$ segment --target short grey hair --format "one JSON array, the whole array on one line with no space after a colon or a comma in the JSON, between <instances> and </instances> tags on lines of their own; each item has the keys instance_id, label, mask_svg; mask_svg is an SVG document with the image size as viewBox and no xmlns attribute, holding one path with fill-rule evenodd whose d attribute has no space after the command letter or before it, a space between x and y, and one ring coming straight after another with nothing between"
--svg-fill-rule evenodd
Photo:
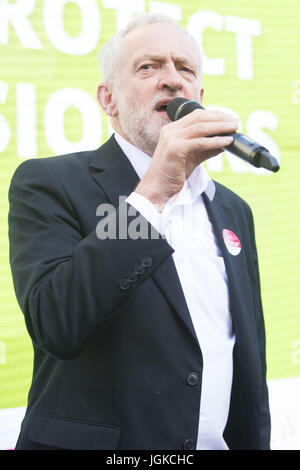
<instances>
[{"instance_id":1,"label":"short grey hair","mask_svg":"<svg viewBox=\"0 0 300 470\"><path fill-rule=\"evenodd\" d=\"M170 17L166 15L157 13L152 14L146 13L133 18L127 25L127 26L116 34L103 45L98 56L102 75L102 81L112 84L117 83L118 77L117 71L120 58L120 54L123 41L126 35L130 32L140 27L151 24L160 23L166 23L175 26L187 35L193 42L197 51L197 64L199 81L201 81L202 69L202 54L199 46L191 34L174 20Z\"/></svg>"}]
</instances>

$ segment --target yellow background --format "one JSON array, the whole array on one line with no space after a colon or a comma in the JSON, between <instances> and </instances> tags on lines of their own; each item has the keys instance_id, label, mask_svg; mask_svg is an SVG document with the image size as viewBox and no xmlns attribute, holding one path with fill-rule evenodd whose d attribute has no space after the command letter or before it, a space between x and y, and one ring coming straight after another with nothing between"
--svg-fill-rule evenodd
<instances>
[{"instance_id":1,"label":"yellow background","mask_svg":"<svg viewBox=\"0 0 300 470\"><path fill-rule=\"evenodd\" d=\"M91 134L88 145L93 149L109 136L108 120L99 109L96 100L97 85L101 79L97 56L100 47L116 30L134 5L146 11L154 8L162 10L167 7L172 14L181 15L180 23L186 26L201 11L206 11L219 22L219 27L205 27L202 36L204 53L208 59L222 58L225 66L223 73L216 75L204 70L204 106L229 108L239 115L243 132L253 138L253 129L261 130L263 138L274 145L282 164L278 174L257 174L247 166L237 167L223 155L220 168L208 168L212 177L234 190L248 201L254 212L267 336L268 379L275 379L300 376L299 266L300 262L299 222L300 206L299 162L300 96L300 59L299 0L268 0L264 2L260 0L202 0L155 2L140 0L123 2L123 11L113 9L116 0L63 1L1 1L0 5L0 107L0 408L25 406L32 368L32 351L21 313L14 296L8 257L7 217L8 209L7 193L14 169L26 158L49 156L80 146L84 135L84 120L89 118L82 111L77 101L80 91L89 104L91 115L96 117L95 131ZM94 8L99 20L99 36L89 51L80 55L59 50L48 30L55 31L56 25L50 21L50 13L57 13L61 4L61 22L70 41L80 38L84 31L83 17L87 8ZM257 22L262 33L258 35L250 35L253 64L251 78L239 77L238 68L237 42L244 39L230 30L231 17ZM61 132L69 146L53 144L47 133L51 125L51 120L45 118L47 107L60 90L67 97L66 89L73 89L75 99L64 109ZM7 36L4 29L8 5L31 10L24 18L40 44L40 48L26 46L25 31L21 38L17 27L9 20ZM27 154L23 136L35 151ZM87 149L85 137L83 150ZM52 113L52 120L57 117Z\"/></svg>"}]
</instances>

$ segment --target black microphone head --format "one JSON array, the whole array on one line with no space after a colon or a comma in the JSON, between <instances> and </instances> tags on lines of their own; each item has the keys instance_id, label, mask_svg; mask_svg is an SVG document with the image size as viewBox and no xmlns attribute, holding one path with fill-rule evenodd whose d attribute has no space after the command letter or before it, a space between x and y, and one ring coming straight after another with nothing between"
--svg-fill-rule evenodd
<instances>
[{"instance_id":1,"label":"black microphone head","mask_svg":"<svg viewBox=\"0 0 300 470\"><path fill-rule=\"evenodd\" d=\"M182 97L178 97L169 102L167 106L167 113L169 117L172 121L174 121L178 119L176 116L178 110L182 104L187 102L188 101L187 99Z\"/></svg>"},{"instance_id":2,"label":"black microphone head","mask_svg":"<svg viewBox=\"0 0 300 470\"><path fill-rule=\"evenodd\" d=\"M259 152L258 153L259 158L258 162L259 162L258 166L261 167L265 168L273 172L277 172L280 168L279 164L275 157L274 157L270 154L268 150L267 151L266 149Z\"/></svg>"},{"instance_id":3,"label":"black microphone head","mask_svg":"<svg viewBox=\"0 0 300 470\"><path fill-rule=\"evenodd\" d=\"M196 109L204 109L200 104L195 101L189 100L185 98L181 97L180 97L173 99L167 106L167 113L170 119L173 121L177 120L190 113Z\"/></svg>"}]
</instances>

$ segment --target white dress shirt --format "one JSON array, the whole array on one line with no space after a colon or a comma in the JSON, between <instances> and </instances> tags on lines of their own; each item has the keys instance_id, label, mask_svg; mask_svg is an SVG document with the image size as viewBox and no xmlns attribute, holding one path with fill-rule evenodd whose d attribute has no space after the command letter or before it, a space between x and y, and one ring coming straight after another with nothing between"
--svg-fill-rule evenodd
<instances>
[{"instance_id":1,"label":"white dress shirt","mask_svg":"<svg viewBox=\"0 0 300 470\"><path fill-rule=\"evenodd\" d=\"M125 200L144 216L167 240L174 250L173 257L202 353L203 363L202 384L197 449L228 449L222 435L228 418L233 372L233 362L232 355L235 338L233 332L228 293L227 278L224 262L201 194L206 193L210 200L214 198L215 186L203 166L199 165L185 182L181 191L167 202L162 213L159 213L152 203L144 197L134 192ZM130 161L141 180L144 176L151 162L151 157L124 140L120 135L116 134L116 139L123 151Z\"/></svg>"}]
</instances>

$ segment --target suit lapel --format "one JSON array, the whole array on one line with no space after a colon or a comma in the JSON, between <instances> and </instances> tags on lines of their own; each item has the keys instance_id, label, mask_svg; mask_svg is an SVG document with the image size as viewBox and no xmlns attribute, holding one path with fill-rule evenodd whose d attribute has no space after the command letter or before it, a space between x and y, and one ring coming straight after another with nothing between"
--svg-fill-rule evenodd
<instances>
[{"instance_id":1,"label":"suit lapel","mask_svg":"<svg viewBox=\"0 0 300 470\"><path fill-rule=\"evenodd\" d=\"M223 203L220 199L220 196L217 191L215 197L211 203L205 194L204 197L205 203L209 217L214 228L216 237L223 256L227 274L232 316L234 328L238 340L245 335L245 330L253 320L253 316L248 314L251 309L252 301L245 254L249 248L245 246L243 237L242 228L237 217L232 208ZM225 244L223 234L224 229L232 231L239 239L241 243L241 251L236 255L231 254Z\"/></svg>"},{"instance_id":2,"label":"suit lapel","mask_svg":"<svg viewBox=\"0 0 300 470\"><path fill-rule=\"evenodd\" d=\"M135 188L139 181L138 176L130 162L116 142L113 136L93 155L90 165L93 178L105 193L108 199L115 207L119 207L119 198L123 196L123 198L128 196Z\"/></svg>"},{"instance_id":3,"label":"suit lapel","mask_svg":"<svg viewBox=\"0 0 300 470\"><path fill-rule=\"evenodd\" d=\"M113 137L111 137L93 156L90 166L93 178L105 193L109 201L117 208L120 203L120 197L127 197L134 189L139 181L138 176L131 164ZM154 281L175 311L179 316L197 341L196 335L178 276L173 257L169 256L166 260L152 275Z\"/></svg>"},{"instance_id":4,"label":"suit lapel","mask_svg":"<svg viewBox=\"0 0 300 470\"><path fill-rule=\"evenodd\" d=\"M261 386L261 372L258 373L261 362L259 351L260 350L257 337L257 326L255 320L257 314L255 306L253 302L253 294L251 290L251 283L248 272L246 258L251 256L251 251L249 235L247 231L247 224L239 222L239 218L234 211L221 201L218 196L211 202L205 197L206 206L213 225L215 229L215 233L222 251L226 268L228 279L228 284L230 299L230 307L232 316L234 332L236 337L235 352L236 364L241 374L238 379L243 385L243 389L247 391L247 395L246 406L248 407L250 416L259 413ZM230 253L225 245L222 233L224 228L232 231L237 235L241 243L241 252L235 256ZM252 435L256 435L255 429ZM241 213L239 217L244 217ZM253 422L249 423L252 427Z\"/></svg>"}]
</instances>

